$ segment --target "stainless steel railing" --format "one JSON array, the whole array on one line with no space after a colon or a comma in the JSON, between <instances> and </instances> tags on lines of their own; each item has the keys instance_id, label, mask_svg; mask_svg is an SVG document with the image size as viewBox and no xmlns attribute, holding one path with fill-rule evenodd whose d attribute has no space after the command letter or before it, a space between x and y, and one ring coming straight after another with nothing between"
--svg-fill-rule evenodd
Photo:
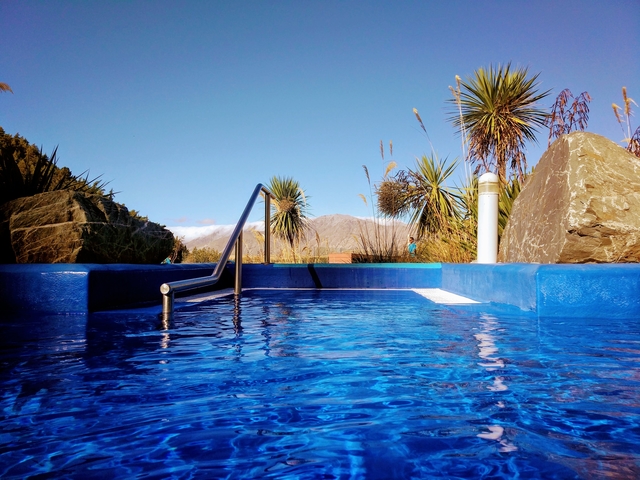
<instances>
[{"instance_id":1,"label":"stainless steel railing","mask_svg":"<svg viewBox=\"0 0 640 480\"><path fill-rule=\"evenodd\" d=\"M162 284L160 290L163 296L162 306L164 319L168 319L172 316L174 307L174 294L180 292L213 285L218 282L225 269L232 251L235 246L235 271L234 294L240 295L242 287L242 252L243 228L254 205L261 192L264 192L265 204L264 264L270 264L270 200L275 197L264 185L258 184L255 188L239 220L235 227L218 263L210 276L176 281Z\"/></svg>"}]
</instances>

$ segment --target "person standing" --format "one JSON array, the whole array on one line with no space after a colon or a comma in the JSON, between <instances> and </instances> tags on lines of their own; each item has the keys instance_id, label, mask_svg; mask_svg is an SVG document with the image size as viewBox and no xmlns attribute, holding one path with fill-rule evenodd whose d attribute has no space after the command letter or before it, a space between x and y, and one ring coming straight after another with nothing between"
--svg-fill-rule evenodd
<instances>
[{"instance_id":1,"label":"person standing","mask_svg":"<svg viewBox=\"0 0 640 480\"><path fill-rule=\"evenodd\" d=\"M416 255L416 250L417 246L415 242L414 237L410 236L409 238L408 247L408 252L411 257L415 257Z\"/></svg>"}]
</instances>

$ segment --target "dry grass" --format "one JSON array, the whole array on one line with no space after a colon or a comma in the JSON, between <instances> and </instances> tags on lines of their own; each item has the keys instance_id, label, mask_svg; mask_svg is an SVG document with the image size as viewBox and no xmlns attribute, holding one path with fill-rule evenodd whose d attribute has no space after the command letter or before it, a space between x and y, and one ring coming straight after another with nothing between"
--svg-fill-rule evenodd
<instances>
[{"instance_id":1,"label":"dry grass","mask_svg":"<svg viewBox=\"0 0 640 480\"><path fill-rule=\"evenodd\" d=\"M182 263L217 263L221 256L221 252L214 249L208 247L198 248L197 247L192 250L182 257Z\"/></svg>"},{"instance_id":2,"label":"dry grass","mask_svg":"<svg viewBox=\"0 0 640 480\"><path fill-rule=\"evenodd\" d=\"M361 220L358 224L358 233L355 237L357 244L356 253L367 259L371 263L394 263L399 261L403 256L406 250L405 243L398 230L399 222L381 214L374 201L374 190L367 166L363 165L364 172L369 186L369 195L372 212L372 221ZM386 166L381 185L389 185L389 175L397 165L392 159ZM359 194L365 205L369 206L368 198L363 195ZM384 150L382 140L380 146L381 156L384 162ZM393 151L393 145L390 141L390 155ZM376 186L376 196L380 187Z\"/></svg>"},{"instance_id":3,"label":"dry grass","mask_svg":"<svg viewBox=\"0 0 640 480\"><path fill-rule=\"evenodd\" d=\"M377 218L372 222L360 221L358 225L359 229L356 239L358 246L357 253L362 255L369 260L369 263L395 263L401 260L405 255L406 251L404 240L398 231L398 222L394 220L390 220Z\"/></svg>"},{"instance_id":4,"label":"dry grass","mask_svg":"<svg viewBox=\"0 0 640 480\"><path fill-rule=\"evenodd\" d=\"M638 106L636 102L632 98L628 97L626 87L622 87L622 92L624 105L624 109L613 103L612 106L615 116L621 128L625 137L623 141L627 143L626 150L638 157L640 157L640 126L631 134L632 129L630 119L633 113L631 108L631 104ZM624 125L626 122L626 131ZM622 116L620 113L622 111Z\"/></svg>"},{"instance_id":5,"label":"dry grass","mask_svg":"<svg viewBox=\"0 0 640 480\"><path fill-rule=\"evenodd\" d=\"M458 228L451 229L445 233L430 234L418 241L416 257L415 261L427 263L469 263L475 260L477 246L475 237L469 233L466 229L461 226Z\"/></svg>"},{"instance_id":6,"label":"dry grass","mask_svg":"<svg viewBox=\"0 0 640 480\"><path fill-rule=\"evenodd\" d=\"M277 238L272 238L271 259L272 263L300 264L319 263L324 263L328 262L329 251L328 242L322 241L316 231L315 236L315 244L301 247L299 242L295 242L293 247L287 242ZM248 254L243 255L243 263L250 263L259 264L264 262L264 248L260 248L257 254L252 255ZM264 245L264 233L253 229L252 233L259 245Z\"/></svg>"},{"instance_id":7,"label":"dry grass","mask_svg":"<svg viewBox=\"0 0 640 480\"><path fill-rule=\"evenodd\" d=\"M416 256L412 257L408 255L405 235L407 230L405 225L393 220L383 220L377 222L362 220L359 225L359 232L356 237L359 247L354 253L361 255L370 263L467 263L474 260L476 252L475 227L472 219L458 222L454 227L448 227L445 233L428 234L417 242ZM315 241L312 245L308 244L301 248L297 246L292 249L285 240L272 239L272 249L271 262L283 264L303 264L328 263L330 250L327 242L316 233ZM183 257L183 263L216 263L220 257L220 252L211 248L195 248ZM243 254L243 263L260 264L264 263L264 250L260 249L256 254ZM254 231L253 235L264 245L264 241L262 232ZM392 227L392 222L396 224L397 228Z\"/></svg>"}]
</instances>

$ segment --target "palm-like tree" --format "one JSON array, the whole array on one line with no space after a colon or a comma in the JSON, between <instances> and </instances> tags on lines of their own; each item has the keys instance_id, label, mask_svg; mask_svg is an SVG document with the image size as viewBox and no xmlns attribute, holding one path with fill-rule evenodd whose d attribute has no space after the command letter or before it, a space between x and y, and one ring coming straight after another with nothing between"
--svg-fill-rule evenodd
<instances>
[{"instance_id":1,"label":"palm-like tree","mask_svg":"<svg viewBox=\"0 0 640 480\"><path fill-rule=\"evenodd\" d=\"M393 217L401 216L407 214L411 215L409 223L415 227L418 237L422 237L426 233L438 233L449 228L452 220L459 218L458 202L460 197L446 186L446 181L454 173L458 161L448 163L446 159L441 160L434 154L430 156L423 155L421 159L417 159L415 170L401 171L393 177L385 180L379 185L377 190L379 210L384 214Z\"/></svg>"},{"instance_id":2,"label":"palm-like tree","mask_svg":"<svg viewBox=\"0 0 640 480\"><path fill-rule=\"evenodd\" d=\"M457 160L447 164L447 159L441 160L434 154L430 156L423 155L421 159L417 160L415 170L409 169L409 174L412 179L411 185L407 192L407 201L411 206L412 214L411 223L416 226L418 236L422 237L426 233L436 233L446 229L449 225L450 221L458 217L458 211L457 206L458 196L446 186L447 179L454 173L457 164Z\"/></svg>"},{"instance_id":3,"label":"palm-like tree","mask_svg":"<svg viewBox=\"0 0 640 480\"><path fill-rule=\"evenodd\" d=\"M525 141L536 141L535 135L537 128L543 126L547 116L544 110L536 107L536 103L548 95L549 91L539 93L537 81L539 73L528 79L528 68L519 68L512 70L510 63L504 66L477 69L472 78L460 82L460 87L454 96L455 109L449 119L460 131L464 133L469 144L468 157L477 164L476 172L482 169L490 172L494 167L503 182L507 181L507 167L521 179L526 171Z\"/></svg>"},{"instance_id":4,"label":"palm-like tree","mask_svg":"<svg viewBox=\"0 0 640 480\"><path fill-rule=\"evenodd\" d=\"M269 183L268 188L273 194L275 198L272 205L274 212L271 217L271 228L274 235L288 242L292 249L297 241L303 237L308 226L308 220L307 213L309 205L308 205L304 191L300 188L299 183L292 178L274 176Z\"/></svg>"}]
</instances>

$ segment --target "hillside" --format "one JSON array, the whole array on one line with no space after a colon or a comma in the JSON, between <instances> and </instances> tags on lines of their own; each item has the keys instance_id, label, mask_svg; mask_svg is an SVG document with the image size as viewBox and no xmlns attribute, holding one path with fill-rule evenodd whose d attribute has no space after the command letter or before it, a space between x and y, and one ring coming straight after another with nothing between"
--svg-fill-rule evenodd
<instances>
[{"instance_id":1,"label":"hillside","mask_svg":"<svg viewBox=\"0 0 640 480\"><path fill-rule=\"evenodd\" d=\"M319 255L337 252L357 252L361 250L359 240L363 235L373 240L377 232L381 238L390 240L395 234L395 242L405 246L409 232L409 226L401 222L388 220L376 228L375 221L368 219L362 219L347 215L335 214L309 219L310 228L306 237L301 244L301 250L315 253ZM222 226L211 233L185 242L189 249L207 247L222 251L226 245L233 228L232 226ZM243 251L245 255L259 255L263 250L262 238L264 230L263 222L258 222L245 229L244 234ZM274 238L272 242L272 252L277 255L282 248L283 244L281 240Z\"/></svg>"}]
</instances>

